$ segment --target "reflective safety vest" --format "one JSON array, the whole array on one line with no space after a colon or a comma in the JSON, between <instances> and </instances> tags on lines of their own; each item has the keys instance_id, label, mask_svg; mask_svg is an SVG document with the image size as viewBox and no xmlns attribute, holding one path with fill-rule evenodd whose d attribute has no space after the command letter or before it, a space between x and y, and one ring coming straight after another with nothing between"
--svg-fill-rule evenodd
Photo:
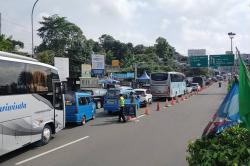
<instances>
[{"instance_id":1,"label":"reflective safety vest","mask_svg":"<svg viewBox=\"0 0 250 166\"><path fill-rule=\"evenodd\" d=\"M125 101L124 97L121 96L119 99L119 103L120 107L124 107L125 105Z\"/></svg>"}]
</instances>

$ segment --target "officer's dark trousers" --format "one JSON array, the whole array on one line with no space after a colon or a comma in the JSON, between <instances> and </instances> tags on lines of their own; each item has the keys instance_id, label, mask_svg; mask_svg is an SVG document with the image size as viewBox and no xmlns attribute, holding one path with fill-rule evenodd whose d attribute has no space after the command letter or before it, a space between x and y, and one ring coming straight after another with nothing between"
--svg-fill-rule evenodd
<instances>
[{"instance_id":1,"label":"officer's dark trousers","mask_svg":"<svg viewBox=\"0 0 250 166\"><path fill-rule=\"evenodd\" d=\"M123 122L126 122L126 118L124 114L124 107L120 107L119 116L118 121L121 121L122 118Z\"/></svg>"}]
</instances>

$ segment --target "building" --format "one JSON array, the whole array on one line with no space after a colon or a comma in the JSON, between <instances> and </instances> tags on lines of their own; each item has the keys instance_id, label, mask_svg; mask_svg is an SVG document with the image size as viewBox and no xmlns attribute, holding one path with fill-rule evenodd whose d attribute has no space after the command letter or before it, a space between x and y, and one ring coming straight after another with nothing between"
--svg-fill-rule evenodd
<instances>
[{"instance_id":1,"label":"building","mask_svg":"<svg viewBox=\"0 0 250 166\"><path fill-rule=\"evenodd\" d=\"M188 52L188 57L193 56L201 56L206 55L206 49L189 49Z\"/></svg>"}]
</instances>

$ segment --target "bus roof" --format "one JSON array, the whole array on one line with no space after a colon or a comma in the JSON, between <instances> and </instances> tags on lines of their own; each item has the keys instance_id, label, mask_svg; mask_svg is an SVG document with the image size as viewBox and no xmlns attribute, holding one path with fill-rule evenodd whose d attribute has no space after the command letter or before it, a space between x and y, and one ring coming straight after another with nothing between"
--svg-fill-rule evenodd
<instances>
[{"instance_id":1,"label":"bus roof","mask_svg":"<svg viewBox=\"0 0 250 166\"><path fill-rule=\"evenodd\" d=\"M55 67L44 63L42 63L37 60L36 59L24 56L12 53L11 53L0 51L0 59L10 61L25 63L38 65L50 68L57 70L59 70Z\"/></svg>"}]
</instances>

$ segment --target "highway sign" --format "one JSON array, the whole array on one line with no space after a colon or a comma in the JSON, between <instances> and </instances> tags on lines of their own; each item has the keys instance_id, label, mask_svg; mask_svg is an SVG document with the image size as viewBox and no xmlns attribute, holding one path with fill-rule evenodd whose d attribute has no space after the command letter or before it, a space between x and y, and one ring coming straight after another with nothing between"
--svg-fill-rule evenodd
<instances>
[{"instance_id":1,"label":"highway sign","mask_svg":"<svg viewBox=\"0 0 250 166\"><path fill-rule=\"evenodd\" d=\"M234 64L234 54L223 54L221 55L210 55L209 60L210 67L214 67L227 66L233 66Z\"/></svg>"},{"instance_id":2,"label":"highway sign","mask_svg":"<svg viewBox=\"0 0 250 166\"><path fill-rule=\"evenodd\" d=\"M206 55L202 55L204 56L190 56L189 58L189 62L191 67L196 68L208 67L208 56Z\"/></svg>"}]
</instances>

